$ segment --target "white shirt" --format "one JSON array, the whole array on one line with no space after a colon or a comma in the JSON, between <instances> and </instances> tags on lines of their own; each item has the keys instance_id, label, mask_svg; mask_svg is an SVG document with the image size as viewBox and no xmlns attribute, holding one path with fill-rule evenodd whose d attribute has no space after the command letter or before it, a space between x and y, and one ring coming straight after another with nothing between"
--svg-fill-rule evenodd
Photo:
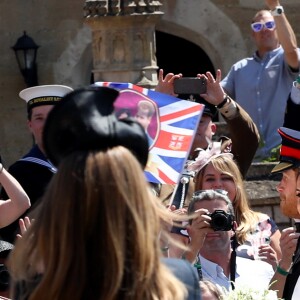
<instances>
[{"instance_id":1,"label":"white shirt","mask_svg":"<svg viewBox=\"0 0 300 300\"><path fill-rule=\"evenodd\" d=\"M274 274L274 270L270 264L263 261L257 260L253 260L240 257L236 257L236 270L235 285L238 289L238 287L247 286L254 289L261 289L263 290L268 289L271 280ZM201 264L203 279L209 280L213 282L222 289L222 287L229 291L231 288L230 278L226 277L224 273L222 268L218 265L200 256L200 260Z\"/></svg>"}]
</instances>

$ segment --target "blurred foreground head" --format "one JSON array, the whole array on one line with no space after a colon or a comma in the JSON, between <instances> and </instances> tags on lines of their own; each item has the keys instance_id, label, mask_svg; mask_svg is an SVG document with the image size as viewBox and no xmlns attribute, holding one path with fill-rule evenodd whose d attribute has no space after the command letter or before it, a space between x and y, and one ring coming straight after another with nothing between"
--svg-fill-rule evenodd
<instances>
[{"instance_id":1,"label":"blurred foreground head","mask_svg":"<svg viewBox=\"0 0 300 300\"><path fill-rule=\"evenodd\" d=\"M133 153L144 168L146 164L148 156L148 144L146 135L139 123L130 118L119 119L115 116L114 109L114 104L119 94L117 90L105 87L88 87L90 88L79 89L72 92L65 96L54 108L49 114L44 129L44 146L49 159L57 166L58 166L62 159L71 153L79 151L89 151L106 150L118 145L123 146Z\"/></svg>"},{"instance_id":2,"label":"blurred foreground head","mask_svg":"<svg viewBox=\"0 0 300 300\"><path fill-rule=\"evenodd\" d=\"M26 298L32 300L72 299L76 300L85 299L160 299L175 300L184 299L185 288L160 261L161 253L159 237L161 230L161 221L167 210L162 207L151 191L145 178L143 168L146 164L148 155L148 141L144 130L139 123L129 118L119 120L115 117L113 104L119 93L113 89L100 87L76 90L65 97L55 107L48 116L44 132L45 149L52 162L58 166L58 170L49 184L42 200L32 216L35 220L24 236L18 240L12 257L13 285L14 291L18 291L18 283L22 282L21 289L22 295L27 293L31 296ZM23 299L15 292L12 299Z\"/></svg>"}]
</instances>

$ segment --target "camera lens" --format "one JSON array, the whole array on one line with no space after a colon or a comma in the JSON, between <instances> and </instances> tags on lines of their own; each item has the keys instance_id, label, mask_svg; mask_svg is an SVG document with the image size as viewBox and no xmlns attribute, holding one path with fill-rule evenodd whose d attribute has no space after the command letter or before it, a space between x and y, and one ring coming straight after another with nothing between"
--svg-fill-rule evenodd
<instances>
[{"instance_id":1,"label":"camera lens","mask_svg":"<svg viewBox=\"0 0 300 300\"><path fill-rule=\"evenodd\" d=\"M222 210L217 210L210 215L211 219L211 221L210 223L212 228L216 231L228 231L232 229L232 222L233 220L231 215Z\"/></svg>"},{"instance_id":2,"label":"camera lens","mask_svg":"<svg viewBox=\"0 0 300 300\"><path fill-rule=\"evenodd\" d=\"M225 226L226 228L227 222L227 218L223 215L216 215L215 218L212 219L211 225L215 230L219 230L224 228Z\"/></svg>"}]
</instances>

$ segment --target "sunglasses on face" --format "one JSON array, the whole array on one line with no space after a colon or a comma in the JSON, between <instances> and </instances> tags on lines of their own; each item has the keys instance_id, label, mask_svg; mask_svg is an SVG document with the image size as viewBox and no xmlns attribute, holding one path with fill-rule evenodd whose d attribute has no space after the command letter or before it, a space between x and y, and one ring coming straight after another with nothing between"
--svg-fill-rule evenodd
<instances>
[{"instance_id":1,"label":"sunglasses on face","mask_svg":"<svg viewBox=\"0 0 300 300\"><path fill-rule=\"evenodd\" d=\"M267 22L256 22L251 24L251 27L254 32L258 32L262 30L264 28L268 29L269 30L274 30L276 26L274 21L269 21Z\"/></svg>"}]
</instances>

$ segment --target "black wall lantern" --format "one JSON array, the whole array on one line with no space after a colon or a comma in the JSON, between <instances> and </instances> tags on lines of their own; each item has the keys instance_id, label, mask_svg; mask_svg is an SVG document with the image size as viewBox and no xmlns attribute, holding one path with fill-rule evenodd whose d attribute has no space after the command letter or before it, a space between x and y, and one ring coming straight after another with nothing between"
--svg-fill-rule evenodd
<instances>
[{"instance_id":1,"label":"black wall lantern","mask_svg":"<svg viewBox=\"0 0 300 300\"><path fill-rule=\"evenodd\" d=\"M15 52L15 53L19 68L24 78L26 85L30 87L38 85L37 68L36 61L37 51L39 47L34 41L33 39L26 34L25 30L23 36L18 39L16 43L12 48Z\"/></svg>"}]
</instances>

